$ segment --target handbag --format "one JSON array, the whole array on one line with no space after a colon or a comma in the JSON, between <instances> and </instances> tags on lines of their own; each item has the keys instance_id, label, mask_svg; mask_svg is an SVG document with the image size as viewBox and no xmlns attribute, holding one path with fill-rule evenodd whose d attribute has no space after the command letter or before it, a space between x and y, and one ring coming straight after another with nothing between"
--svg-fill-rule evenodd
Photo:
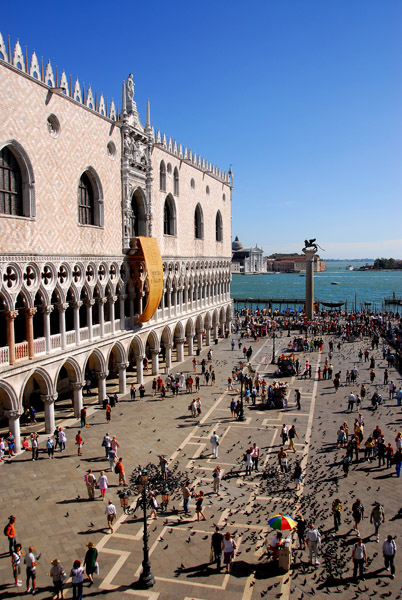
<instances>
[{"instance_id":1,"label":"handbag","mask_svg":"<svg viewBox=\"0 0 402 600\"><path fill-rule=\"evenodd\" d=\"M106 442L104 439L101 444L102 447L105 447L106 446Z\"/></svg>"},{"instance_id":2,"label":"handbag","mask_svg":"<svg viewBox=\"0 0 402 600\"><path fill-rule=\"evenodd\" d=\"M96 561L94 566L94 570L95 574L99 575L100 572L99 565L98 561Z\"/></svg>"},{"instance_id":3,"label":"handbag","mask_svg":"<svg viewBox=\"0 0 402 600\"><path fill-rule=\"evenodd\" d=\"M213 562L214 554L212 547L210 550L209 561L210 563Z\"/></svg>"}]
</instances>

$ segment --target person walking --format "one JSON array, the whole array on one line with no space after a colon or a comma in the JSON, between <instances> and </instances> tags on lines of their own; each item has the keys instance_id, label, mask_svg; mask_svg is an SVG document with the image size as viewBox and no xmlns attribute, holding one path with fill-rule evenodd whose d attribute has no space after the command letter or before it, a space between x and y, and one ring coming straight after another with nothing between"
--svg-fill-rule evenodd
<instances>
[{"instance_id":1,"label":"person walking","mask_svg":"<svg viewBox=\"0 0 402 600\"><path fill-rule=\"evenodd\" d=\"M79 430L75 437L76 441L77 448L78 452L78 456L81 456L82 454L83 439L81 433L81 431Z\"/></svg>"},{"instance_id":2,"label":"person walking","mask_svg":"<svg viewBox=\"0 0 402 600\"><path fill-rule=\"evenodd\" d=\"M35 432L31 434L31 439L32 457L32 461L38 460L39 450L39 434Z\"/></svg>"},{"instance_id":3,"label":"person walking","mask_svg":"<svg viewBox=\"0 0 402 600\"><path fill-rule=\"evenodd\" d=\"M296 388L295 393L295 399L297 410L301 410L301 394L298 388L297 390Z\"/></svg>"},{"instance_id":4,"label":"person walking","mask_svg":"<svg viewBox=\"0 0 402 600\"><path fill-rule=\"evenodd\" d=\"M199 519L200 515L203 517L202 520L206 520L206 518L202 510L202 507L204 498L204 494L203 490L200 490L199 494L195 496L196 502L196 509L197 521L201 520Z\"/></svg>"},{"instance_id":5,"label":"person walking","mask_svg":"<svg viewBox=\"0 0 402 600\"><path fill-rule=\"evenodd\" d=\"M333 501L332 505L332 509L334 520L334 528L336 533L338 532L341 522L341 513L343 509L341 502L339 498L337 498Z\"/></svg>"},{"instance_id":6,"label":"person walking","mask_svg":"<svg viewBox=\"0 0 402 600\"><path fill-rule=\"evenodd\" d=\"M111 447L111 439L108 432L107 432L103 438L102 444L101 444L105 449L105 455L107 459L109 455L109 451Z\"/></svg>"},{"instance_id":7,"label":"person walking","mask_svg":"<svg viewBox=\"0 0 402 600\"><path fill-rule=\"evenodd\" d=\"M59 559L55 558L51 562L52 567L51 567L49 575L52 577L53 585L54 600L64 600L64 590L63 592L64 585L64 581L66 577L66 574L62 565L61 564Z\"/></svg>"},{"instance_id":8,"label":"person walking","mask_svg":"<svg viewBox=\"0 0 402 600\"><path fill-rule=\"evenodd\" d=\"M245 476L250 475L251 475L252 468L253 462L252 460L251 449L247 449L245 455L244 454L245 472Z\"/></svg>"},{"instance_id":9,"label":"person walking","mask_svg":"<svg viewBox=\"0 0 402 600\"><path fill-rule=\"evenodd\" d=\"M396 542L389 534L383 544L382 549L384 560L384 566L387 571L391 570L391 578L394 579L395 577L395 567L394 560L397 549Z\"/></svg>"},{"instance_id":10,"label":"person walking","mask_svg":"<svg viewBox=\"0 0 402 600\"><path fill-rule=\"evenodd\" d=\"M165 455L159 455L159 463L161 471L162 479L167 479L167 469L168 461Z\"/></svg>"},{"instance_id":11,"label":"person walking","mask_svg":"<svg viewBox=\"0 0 402 600\"><path fill-rule=\"evenodd\" d=\"M220 485L222 474L221 468L218 464L213 471L212 475L213 477L213 491L218 495L219 495L220 489Z\"/></svg>"},{"instance_id":12,"label":"person walking","mask_svg":"<svg viewBox=\"0 0 402 600\"><path fill-rule=\"evenodd\" d=\"M106 405L106 422L109 424L111 421L111 414L112 410L111 408L111 404L108 402Z\"/></svg>"},{"instance_id":13,"label":"person walking","mask_svg":"<svg viewBox=\"0 0 402 600\"><path fill-rule=\"evenodd\" d=\"M299 545L299 549L305 549L306 547L306 527L307 525L301 513L298 513L295 517L297 524L296 528L298 537Z\"/></svg>"},{"instance_id":14,"label":"person walking","mask_svg":"<svg viewBox=\"0 0 402 600\"><path fill-rule=\"evenodd\" d=\"M219 451L219 442L220 438L217 434L215 430L210 439L211 446L212 450L212 454L213 454L215 459L219 458L218 457Z\"/></svg>"},{"instance_id":15,"label":"person walking","mask_svg":"<svg viewBox=\"0 0 402 600\"><path fill-rule=\"evenodd\" d=\"M73 564L73 568L71 570L70 575L72 580L73 592L73 600L82 600L83 594L83 578L85 570L81 565L80 560L75 560Z\"/></svg>"},{"instance_id":16,"label":"person walking","mask_svg":"<svg viewBox=\"0 0 402 600\"><path fill-rule=\"evenodd\" d=\"M379 529L382 523L386 522L385 521L384 507L380 503L376 501L370 515L370 523L374 524L375 529L374 534L376 537L376 542L379 543Z\"/></svg>"},{"instance_id":17,"label":"person walking","mask_svg":"<svg viewBox=\"0 0 402 600\"><path fill-rule=\"evenodd\" d=\"M190 483L188 479L182 488L183 502L183 510L186 515L189 515L189 503L191 496L192 498L192 493L189 486Z\"/></svg>"},{"instance_id":18,"label":"person walking","mask_svg":"<svg viewBox=\"0 0 402 600\"><path fill-rule=\"evenodd\" d=\"M83 407L80 412L80 425L81 429L84 429L86 426L86 422L87 412L85 407Z\"/></svg>"},{"instance_id":19,"label":"person walking","mask_svg":"<svg viewBox=\"0 0 402 600\"><path fill-rule=\"evenodd\" d=\"M111 533L113 533L113 525L114 521L117 517L116 507L115 506L112 501L113 500L109 500L107 505L105 509L105 513L107 516L107 523L109 530L110 528Z\"/></svg>"},{"instance_id":20,"label":"person walking","mask_svg":"<svg viewBox=\"0 0 402 600\"><path fill-rule=\"evenodd\" d=\"M278 458L280 469L282 473L288 473L288 461L287 454L283 447L279 450L278 454Z\"/></svg>"},{"instance_id":21,"label":"person walking","mask_svg":"<svg viewBox=\"0 0 402 600\"><path fill-rule=\"evenodd\" d=\"M360 499L357 498L355 502L353 503L352 508L352 516L354 520L356 534L359 538L360 537L360 533L359 529L361 521L364 520L364 507Z\"/></svg>"},{"instance_id":22,"label":"person walking","mask_svg":"<svg viewBox=\"0 0 402 600\"><path fill-rule=\"evenodd\" d=\"M126 486L125 473L123 462L123 458L120 457L116 465L115 470L117 471L119 478L119 486L122 485Z\"/></svg>"},{"instance_id":23,"label":"person walking","mask_svg":"<svg viewBox=\"0 0 402 600\"><path fill-rule=\"evenodd\" d=\"M224 558L224 563L226 566L226 573L229 573L231 569L231 565L233 561L235 551L237 547L235 540L232 538L231 533L227 531L224 536L223 546Z\"/></svg>"},{"instance_id":24,"label":"person walking","mask_svg":"<svg viewBox=\"0 0 402 600\"><path fill-rule=\"evenodd\" d=\"M90 500L94 500L95 498L95 492L96 478L92 471L91 467L86 474L85 473L84 479L87 489L88 499Z\"/></svg>"},{"instance_id":25,"label":"person walking","mask_svg":"<svg viewBox=\"0 0 402 600\"><path fill-rule=\"evenodd\" d=\"M14 550L15 550L16 542L16 538L15 525L16 517L12 514L8 519L9 521L4 530L4 532L8 539L9 545L9 553L11 557Z\"/></svg>"},{"instance_id":26,"label":"person walking","mask_svg":"<svg viewBox=\"0 0 402 600\"><path fill-rule=\"evenodd\" d=\"M289 428L288 436L289 440L288 451L292 449L294 452L295 454L296 452L294 445L294 442L295 436L298 440L299 438L299 437L296 431L295 425L292 425L290 429Z\"/></svg>"},{"instance_id":27,"label":"person walking","mask_svg":"<svg viewBox=\"0 0 402 600\"><path fill-rule=\"evenodd\" d=\"M309 552L309 558L310 564L313 564L313 555L314 557L314 564L319 566L318 555L318 547L321 542L321 536L319 531L312 522L309 524L309 528L306 535L307 540L307 544Z\"/></svg>"},{"instance_id":28,"label":"person walking","mask_svg":"<svg viewBox=\"0 0 402 600\"><path fill-rule=\"evenodd\" d=\"M93 542L89 542L87 545L88 550L87 551L84 558L85 570L89 580L90 586L94 583L93 580L93 574L96 572L97 568L98 551L95 546Z\"/></svg>"},{"instance_id":29,"label":"person walking","mask_svg":"<svg viewBox=\"0 0 402 600\"><path fill-rule=\"evenodd\" d=\"M105 500L105 497L106 491L108 487L108 481L107 476L106 476L104 471L101 471L97 481L97 484L100 489L100 492L102 500Z\"/></svg>"},{"instance_id":30,"label":"person walking","mask_svg":"<svg viewBox=\"0 0 402 600\"><path fill-rule=\"evenodd\" d=\"M63 427L59 427L58 438L59 445L60 449L60 452L63 452L66 448L66 444L67 438L65 433Z\"/></svg>"},{"instance_id":31,"label":"person walking","mask_svg":"<svg viewBox=\"0 0 402 600\"><path fill-rule=\"evenodd\" d=\"M33 546L29 546L28 553L25 557L24 562L26 566L26 593L32 592L33 596L36 592L36 565L37 565ZM30 582L32 582L32 589L30 586Z\"/></svg>"},{"instance_id":32,"label":"person walking","mask_svg":"<svg viewBox=\"0 0 402 600\"><path fill-rule=\"evenodd\" d=\"M49 436L46 442L46 446L49 460L54 458L54 444L53 439Z\"/></svg>"},{"instance_id":33,"label":"person walking","mask_svg":"<svg viewBox=\"0 0 402 600\"><path fill-rule=\"evenodd\" d=\"M253 463L253 467L256 472L258 472L258 465L260 453L259 447L255 444L257 443L253 443L253 445L251 449L251 454Z\"/></svg>"},{"instance_id":34,"label":"person walking","mask_svg":"<svg viewBox=\"0 0 402 600\"><path fill-rule=\"evenodd\" d=\"M294 473L293 474L293 478L296 485L296 490L300 490L303 479L302 474L302 468L298 460L295 465Z\"/></svg>"},{"instance_id":35,"label":"person walking","mask_svg":"<svg viewBox=\"0 0 402 600\"><path fill-rule=\"evenodd\" d=\"M111 447L110 446L108 455L109 467L109 471L112 472L115 470L116 456L116 450Z\"/></svg>"},{"instance_id":36,"label":"person walking","mask_svg":"<svg viewBox=\"0 0 402 600\"><path fill-rule=\"evenodd\" d=\"M211 537L211 549L213 554L212 558L217 565L217 570L220 571L221 567L221 561L222 553L224 546L224 537L220 530L219 526L216 526L215 531Z\"/></svg>"},{"instance_id":37,"label":"person walking","mask_svg":"<svg viewBox=\"0 0 402 600\"><path fill-rule=\"evenodd\" d=\"M362 542L362 538L358 538L352 549L353 574L353 579L357 581L357 572L359 569L359 577L363 580L365 580L364 575L363 568L364 570L364 564L367 563L367 555L365 546Z\"/></svg>"},{"instance_id":38,"label":"person walking","mask_svg":"<svg viewBox=\"0 0 402 600\"><path fill-rule=\"evenodd\" d=\"M21 557L25 555L22 551L22 546L18 542L15 546L11 555L12 559L12 566L15 583L17 587L22 587L22 582L20 578L21 570Z\"/></svg>"},{"instance_id":39,"label":"person walking","mask_svg":"<svg viewBox=\"0 0 402 600\"><path fill-rule=\"evenodd\" d=\"M132 383L130 389L130 399L134 401L135 401L136 397L136 390L135 385L136 384Z\"/></svg>"}]
</instances>

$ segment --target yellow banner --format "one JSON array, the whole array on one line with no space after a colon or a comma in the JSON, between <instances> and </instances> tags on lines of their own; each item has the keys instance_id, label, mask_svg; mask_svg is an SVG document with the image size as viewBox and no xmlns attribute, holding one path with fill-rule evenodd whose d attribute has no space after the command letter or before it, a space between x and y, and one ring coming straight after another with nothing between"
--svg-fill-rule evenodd
<instances>
[{"instance_id":1,"label":"yellow banner","mask_svg":"<svg viewBox=\"0 0 402 600\"><path fill-rule=\"evenodd\" d=\"M163 291L163 268L161 255L156 238L150 237L138 237L140 248L142 251L148 277L149 291L146 304L142 313L138 318L138 322L146 322L151 319L158 307L162 297Z\"/></svg>"}]
</instances>

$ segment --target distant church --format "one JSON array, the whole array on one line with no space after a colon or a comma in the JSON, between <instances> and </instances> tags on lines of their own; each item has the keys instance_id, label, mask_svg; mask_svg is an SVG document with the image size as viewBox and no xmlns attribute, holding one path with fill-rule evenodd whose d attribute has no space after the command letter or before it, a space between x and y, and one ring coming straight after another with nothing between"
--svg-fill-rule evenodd
<instances>
[{"instance_id":1,"label":"distant church","mask_svg":"<svg viewBox=\"0 0 402 600\"><path fill-rule=\"evenodd\" d=\"M232 273L251 274L258 274L265 273L267 269L266 267L266 263L263 259L263 249L256 246L252 248L244 248L237 236L232 244L232 262L231 269Z\"/></svg>"}]
</instances>

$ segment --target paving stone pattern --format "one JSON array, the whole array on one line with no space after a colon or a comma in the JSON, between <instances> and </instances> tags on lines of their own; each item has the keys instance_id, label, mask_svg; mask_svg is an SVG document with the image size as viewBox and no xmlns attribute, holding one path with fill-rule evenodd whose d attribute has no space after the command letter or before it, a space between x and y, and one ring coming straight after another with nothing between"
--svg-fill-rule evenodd
<instances>
[{"instance_id":1,"label":"paving stone pattern","mask_svg":"<svg viewBox=\"0 0 402 600\"><path fill-rule=\"evenodd\" d=\"M398 569L395 581L383 567L381 544L388 533L401 537L400 501L394 469L378 468L376 461L352 463L348 479L344 478L340 463L344 451L335 449L337 428L346 419L351 430L356 414L346 414L347 398L352 386L342 386L336 394L331 381L316 381L315 376L318 366L322 368L328 347L327 337L323 353L298 354L302 365L308 357L313 366L312 380L289 379L289 404L288 409L265 411L259 406L245 406L246 422L240 423L231 417L229 407L231 395L226 386L227 377L243 355L237 350L231 351L230 340L222 340L214 347L213 363L217 376L216 386L201 386L202 413L199 419L192 419L188 406L193 396L183 393L177 398L169 397L163 401L151 396L151 377L147 376L147 395L143 401L130 402L129 395L113 409L111 425L106 426L104 411L87 398L90 427L84 430L83 457L78 457L74 442L79 423L64 411L61 422L67 427L67 450L50 461L42 449L38 461L32 462L28 453L0 465L3 522L10 513L16 516L17 537L26 552L30 544L40 556L37 571L38 598L50 598L52 593L48 574L51 560L58 556L68 573L75 558L83 559L88 541L93 541L99 549L100 572L91 588L85 582L84 597L122 598L124 593L141 598L212 600L230 596L231 600L275 597L300 599L313 595L318 598L339 596L348 600L373 596L398 598L401 590ZM181 510L181 495L172 498L167 518L149 519L151 564L156 583L152 590L140 590L134 585L141 571L142 551L142 529L139 512L135 517L123 515L117 497L117 474L107 473L110 484L106 497L116 500L118 518L112 535L106 530L105 503L97 497L95 502L87 501L84 473L90 466L96 474L108 467L101 444L105 431L117 436L127 472L150 461L157 462L159 453L167 454L171 463L188 472L192 488L206 492L204 507L207 521L195 521L194 500L190 503L191 517L185 517ZM299 551L294 537L293 563L290 572L282 574L264 553L263 540L272 534L266 520L278 511L293 514L301 510L307 520L314 519L322 534L320 566L309 566L307 551ZM386 521L380 530L380 544L376 543L369 519L364 520L360 529L370 561L364 582L353 583L350 555L354 539L350 508L355 497L362 498L368 517L375 499L384 503ZM216 523L232 532L237 542L237 551L231 574L219 573L209 562L210 536ZM401 428L401 409L389 400L373 414L366 398L362 407L365 423L365 439L378 423L394 446L395 435ZM290 453L290 474L280 474L277 465L281 425L297 425L296 454ZM3 536L0 558L0 587L2 598L23 598L25 586L17 589L13 583L10 557L7 552L7 539ZM358 349L368 347L368 340L343 345L333 356L334 371L341 370L343 374L358 362ZM270 364L272 341L266 338L256 342L246 342L253 347L252 365L262 374L274 373L275 366ZM359 363L359 386L364 381L368 388L368 399L377 387L387 399L386 388L381 385L385 362L377 349L377 385L370 385L368 363ZM261 449L260 471L245 478L242 460L244 451L255 441ZM335 496L341 499L344 510L339 535L333 537L331 505ZM302 490L297 492L291 476L296 458L302 460L304 479ZM212 471L217 462L223 467L221 496L212 493ZM209 439L215 429L220 436L219 459L213 459ZM301 411L296 410L293 397L296 386L302 391ZM289 340L285 337L277 339L277 349L280 353ZM185 373L193 370L189 359L178 368ZM393 370L389 375L399 387L402 378ZM67 582L65 597L72 598L72 592ZM24 426L23 434L33 429Z\"/></svg>"}]
</instances>

